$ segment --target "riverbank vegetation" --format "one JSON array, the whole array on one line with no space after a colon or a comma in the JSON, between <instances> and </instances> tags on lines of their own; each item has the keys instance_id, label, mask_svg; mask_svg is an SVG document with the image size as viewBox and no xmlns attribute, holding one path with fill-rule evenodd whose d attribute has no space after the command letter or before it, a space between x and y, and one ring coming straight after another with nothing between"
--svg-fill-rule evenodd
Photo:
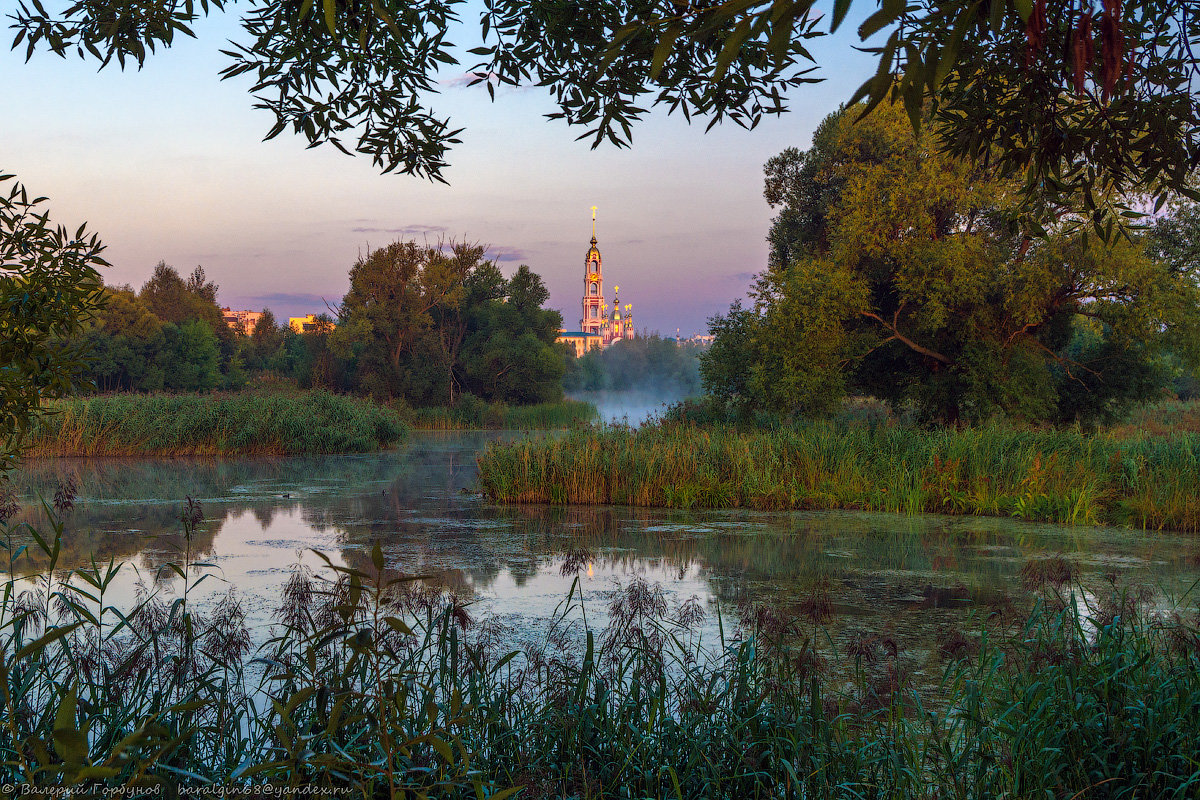
<instances>
[{"instance_id":1,"label":"riverbank vegetation","mask_svg":"<svg viewBox=\"0 0 1200 800\"><path fill-rule=\"evenodd\" d=\"M756 421L767 428L709 421L699 426L680 419L687 411L678 411L673 419L632 429L622 426L590 427L556 439L492 443L479 462L479 482L486 497L500 503L588 503L689 508L823 509L844 508L913 514L921 512L1005 516L1058 523L1127 525L1140 528L1200 531L1200 496L1195 487L1200 470L1200 434L1185 432L1156 435L1135 429L1086 434L1078 430L1024 429L996 424L970 428L924 428L884 421L785 421L762 416Z\"/></svg>"},{"instance_id":2,"label":"riverbank vegetation","mask_svg":"<svg viewBox=\"0 0 1200 800\"><path fill-rule=\"evenodd\" d=\"M769 232L770 256L744 307L740 301L710 322L714 341L701 360L705 387L717 400L737 409L812 416L834 413L845 396L871 396L912 409L923 422L980 424L996 418L1052 424L1109 424L1170 388L1182 395L1194 391L1200 363L1200 265L1195 242L1200 240L1200 205L1180 200L1146 228L1104 240L1096 236L1082 200L1020 223L1022 187L990 163L958 161L934 144L948 120L936 115L916 134L909 116L921 108L884 103L864 118L862 105L839 110L822 121L808 150L788 149L766 163L765 197L779 212Z\"/></svg>"},{"instance_id":3,"label":"riverbank vegetation","mask_svg":"<svg viewBox=\"0 0 1200 800\"><path fill-rule=\"evenodd\" d=\"M271 455L373 451L402 442L409 430L469 430L492 429L529 430L569 429L595 421L598 410L590 403L567 399L556 402L527 405L487 403L472 395L461 395L451 407L410 408L402 403L385 405L366 398L275 385L270 388L198 394L128 393L81 397L48 402L34 426L24 456L36 457L170 456L195 455Z\"/></svg>"},{"instance_id":4,"label":"riverbank vegetation","mask_svg":"<svg viewBox=\"0 0 1200 800\"><path fill-rule=\"evenodd\" d=\"M1193 750L1200 728L1200 643L1193 612L1181 606L1148 611L1149 595L1114 584L1081 587L1069 564L1039 558L1021 570L1030 595L988 620L983 631L949 630L934 651L911 652L884 632L866 631L844 640L823 636L818 610L792 618L771 607L746 606L726 622L722 641L701 643L694 634L707 613L694 600L671 604L661 588L637 578L608 598L608 627L592 628L575 589L543 631L516 651L497 622L477 619L459 600L390 571L378 546L363 570L331 565L319 575L299 568L287 582L275 612L273 638L256 645L236 593L200 609L194 598L204 573L189 545L204 513L188 502L174 602L157 582L118 613L113 595L123 564L58 569L56 536L32 538L47 563L33 585L11 577L27 554L15 543L32 531L3 529L9 575L0 597L5 726L0 726L0 769L5 783L44 786L270 785L345 790L366 798L420 792L441 797L629 797L677 798L775 796L905 798L1189 796L1200 780ZM584 569L592 556L582 551L564 559L564 575Z\"/></svg>"},{"instance_id":5,"label":"riverbank vegetation","mask_svg":"<svg viewBox=\"0 0 1200 800\"><path fill-rule=\"evenodd\" d=\"M373 451L402 441L408 429L398 413L367 400L319 391L300 392L255 392L192 394L128 394L58 400L48 403L33 430L25 456L170 456L193 455L266 455Z\"/></svg>"}]
</instances>

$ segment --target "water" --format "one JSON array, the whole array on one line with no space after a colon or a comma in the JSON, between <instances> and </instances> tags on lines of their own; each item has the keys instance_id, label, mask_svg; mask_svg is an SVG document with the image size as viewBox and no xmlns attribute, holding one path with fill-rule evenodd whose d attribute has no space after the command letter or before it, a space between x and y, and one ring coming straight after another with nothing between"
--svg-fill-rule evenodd
<instances>
[{"instance_id":1,"label":"water","mask_svg":"<svg viewBox=\"0 0 1200 800\"><path fill-rule=\"evenodd\" d=\"M19 519L37 522L36 496L51 497L60 481L74 479L80 494L66 523L61 566L127 561L116 585L117 602L130 600L139 581L169 596L180 591L181 581L162 568L182 555L179 508L188 495L199 500L205 514L191 547L215 574L197 594L208 602L232 588L242 599L260 636L268 629L281 585L296 562L321 567L312 549L323 551L333 563L368 569L371 545L379 542L389 567L434 583L472 601L472 615L500 620L516 641L539 630L569 590L575 575L561 574L566 554L585 546L592 556L579 578L592 621L602 624L610 591L638 576L661 584L673 604L694 597L709 611L701 631L709 642L719 641L721 612L727 636L741 609L757 602L796 616L816 584L831 587L833 634L886 633L917 652L931 649L950 626L968 626L1023 592L1018 572L1029 557L1060 552L1077 565L1086 581L1150 587L1159 606L1166 609L1200 577L1200 541L1192 537L1099 528L1068 528L997 519L828 512L679 511L614 507L496 507L475 493L476 456L495 433L416 434L401 450L367 455L215 460L54 460L29 463L15 480L27 503Z\"/></svg>"},{"instance_id":2,"label":"water","mask_svg":"<svg viewBox=\"0 0 1200 800\"><path fill-rule=\"evenodd\" d=\"M571 399L589 402L595 406L600 420L606 423L618 423L638 426L660 417L673 405L687 399L687 395L679 386L669 385L653 390L588 391L572 393Z\"/></svg>"}]
</instances>

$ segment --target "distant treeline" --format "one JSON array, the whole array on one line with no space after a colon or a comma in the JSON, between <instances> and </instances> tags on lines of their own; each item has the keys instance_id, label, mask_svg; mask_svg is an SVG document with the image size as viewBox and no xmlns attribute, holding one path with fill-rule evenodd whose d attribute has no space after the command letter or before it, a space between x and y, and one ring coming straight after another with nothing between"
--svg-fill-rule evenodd
<instances>
[{"instance_id":1,"label":"distant treeline","mask_svg":"<svg viewBox=\"0 0 1200 800\"><path fill-rule=\"evenodd\" d=\"M302 334L280 324L268 309L248 335L229 327L217 302L217 289L199 266L187 279L161 261L139 292L130 286L106 287L104 302L84 334L91 358L86 376L99 392L183 392L241 388L252 382L284 381L302 387L351 392L415 407L452 405L468 395L489 403L521 404L558 401L562 396L564 351L554 343L561 320L559 313L541 307L549 296L540 278L524 264L507 280L479 246L426 247L401 241L362 256L350 271L351 288L335 313L318 317L320 324Z\"/></svg>"},{"instance_id":2,"label":"distant treeline","mask_svg":"<svg viewBox=\"0 0 1200 800\"><path fill-rule=\"evenodd\" d=\"M652 335L617 342L604 350L596 349L577 359L568 359L562 387L568 392L592 392L642 390L647 391L664 391L677 396L693 396L701 393L701 379L699 369L699 358L702 348L694 344Z\"/></svg>"}]
</instances>

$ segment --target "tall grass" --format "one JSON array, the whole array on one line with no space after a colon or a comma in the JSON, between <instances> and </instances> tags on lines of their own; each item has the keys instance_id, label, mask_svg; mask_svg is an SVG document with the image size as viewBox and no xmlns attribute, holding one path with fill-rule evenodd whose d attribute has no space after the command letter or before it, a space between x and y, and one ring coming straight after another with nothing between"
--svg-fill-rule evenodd
<instances>
[{"instance_id":1,"label":"tall grass","mask_svg":"<svg viewBox=\"0 0 1200 800\"><path fill-rule=\"evenodd\" d=\"M611 504L689 508L823 509L842 508L905 513L929 512L1002 516L1072 524L1118 524L1150 529L1200 530L1200 435L1189 432L1170 436L1086 434L1075 431L1026 431L1000 427L926 430L890 425L851 425L816 421L751 432L727 425L694 426L669 422L630 429L622 426L592 427L572 432L564 437L491 444L479 460L479 480L486 497L500 503Z\"/></svg>"},{"instance_id":2,"label":"tall grass","mask_svg":"<svg viewBox=\"0 0 1200 800\"><path fill-rule=\"evenodd\" d=\"M1183 431L1200 434L1200 400L1192 400L1166 400L1136 407L1121 424L1114 427L1114 432L1118 434L1143 433L1162 435Z\"/></svg>"},{"instance_id":3,"label":"tall grass","mask_svg":"<svg viewBox=\"0 0 1200 800\"><path fill-rule=\"evenodd\" d=\"M472 396L468 396L453 406L402 410L402 416L414 428L425 430L467 430L476 429L549 430L570 428L594 421L599 414L592 403L568 399L557 402L526 405L508 405L501 403L487 403Z\"/></svg>"},{"instance_id":4,"label":"tall grass","mask_svg":"<svg viewBox=\"0 0 1200 800\"><path fill-rule=\"evenodd\" d=\"M747 608L726 639L705 650L691 634L703 611L690 601L672 608L661 589L635 578L610 601L611 628L592 630L574 587L544 635L516 652L507 649L504 632L475 619L460 602L390 572L378 546L366 571L329 566L330 579L299 570L287 581L276 616L276 635L253 651L240 602L230 596L203 614L189 597L205 574L186 546L173 572L184 581L181 596L169 605L151 588L130 608L114 608L110 588L124 567L109 562L61 575L54 566L58 539L28 533L50 563L30 588L10 575L0 594L0 779L9 784L89 787L218 784L320 787L363 797L574 797L607 798L812 797L816 798L1195 797L1200 781L1194 743L1200 740L1200 642L1193 623L1145 616L1124 593L1111 598L1072 585L1069 570L1029 569L1043 600L1028 614L978 634L955 632L940 649L932 689L913 685L910 657L888 639L867 636L839 649L808 624L781 618L774 609ZM183 513L186 539L202 518L191 502ZM563 571L584 567L588 553L567 558ZM23 557L9 531L9 564Z\"/></svg>"},{"instance_id":5,"label":"tall grass","mask_svg":"<svg viewBox=\"0 0 1200 800\"><path fill-rule=\"evenodd\" d=\"M371 451L394 444L404 437L408 429L396 413L366 400L317 391L300 392L248 392L228 394L154 395L124 394L54 401L47 404L33 434L27 456L146 456L327 453Z\"/></svg>"}]
</instances>

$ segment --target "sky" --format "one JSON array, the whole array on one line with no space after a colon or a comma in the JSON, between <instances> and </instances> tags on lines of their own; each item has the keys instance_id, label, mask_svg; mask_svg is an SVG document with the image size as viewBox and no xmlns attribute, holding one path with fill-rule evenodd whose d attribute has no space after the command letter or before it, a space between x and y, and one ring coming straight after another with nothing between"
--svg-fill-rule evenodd
<instances>
[{"instance_id":1,"label":"sky","mask_svg":"<svg viewBox=\"0 0 1200 800\"><path fill-rule=\"evenodd\" d=\"M26 64L23 50L0 52L5 111L0 117L0 173L14 173L32 193L48 197L53 220L73 229L85 221L107 244L105 282L140 287L161 259L186 274L199 264L220 288L218 301L233 308L270 309L279 317L322 312L337 305L348 287L347 272L359 255L400 238L435 243L442 237L486 244L506 275L524 262L542 276L568 330L578 328L584 259L591 233L591 206L597 206L597 229L607 296L620 284L622 305L632 302L636 328L669 336L705 332L708 317L725 311L766 265L766 237L773 213L762 198L762 164L788 146L808 148L814 128L874 70L874 59L854 50L853 22L811 47L826 81L792 91L789 114L765 120L751 132L726 123L705 133L706 119L689 126L682 117L657 110L636 128L628 150L576 140L584 130L542 117L556 108L545 89L501 89L492 103L483 87L461 86L464 67L449 68L431 107L465 130L449 157L448 186L404 175L380 175L367 157L347 157L328 145L308 150L303 139L287 133L263 143L273 115L253 109L248 80L219 81L227 40L242 38L234 9L195 25L196 35L148 58L142 70L96 69L96 63L38 53ZM467 9L462 38L479 30Z\"/></svg>"}]
</instances>

